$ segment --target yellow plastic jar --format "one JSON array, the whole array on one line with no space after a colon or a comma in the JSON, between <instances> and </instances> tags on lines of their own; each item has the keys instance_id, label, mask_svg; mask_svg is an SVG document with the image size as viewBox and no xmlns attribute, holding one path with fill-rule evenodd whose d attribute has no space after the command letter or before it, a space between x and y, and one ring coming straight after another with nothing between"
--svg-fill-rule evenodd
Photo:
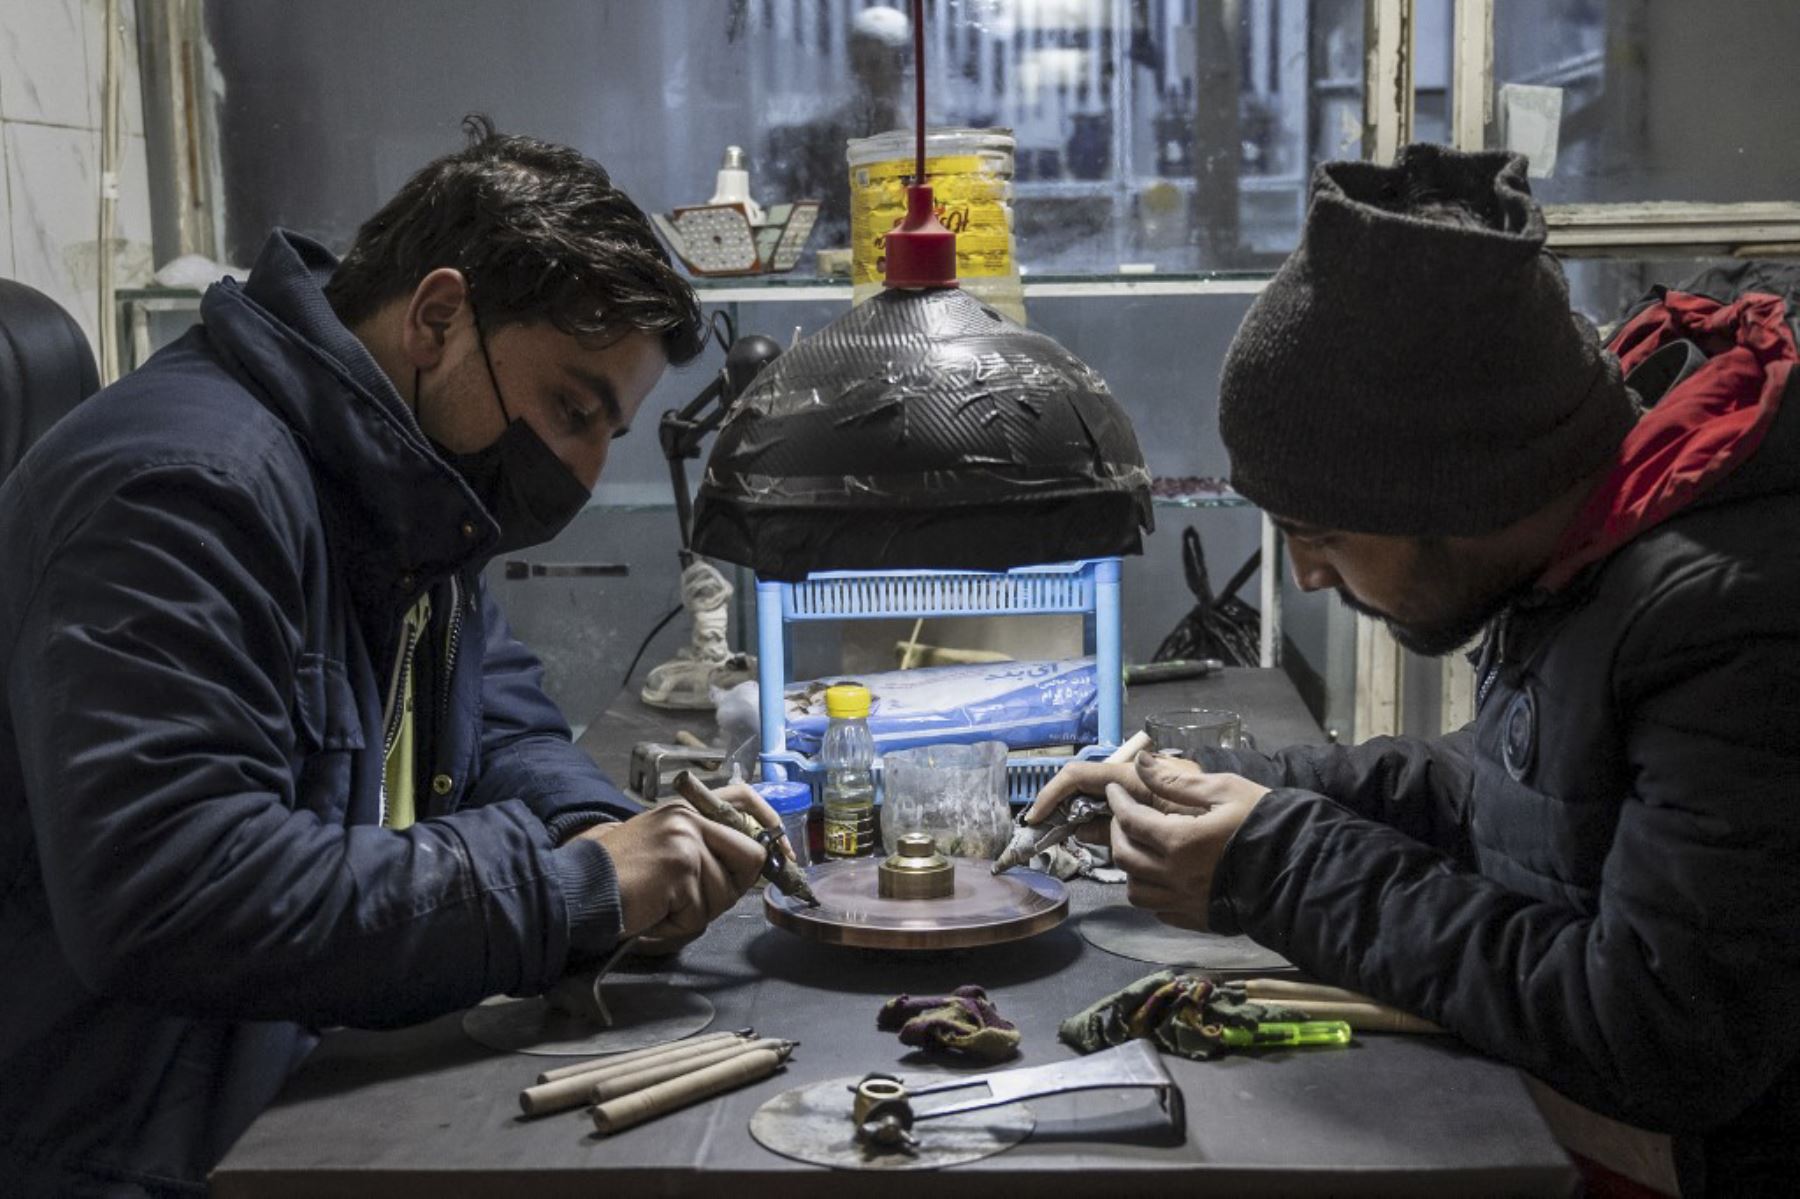
<instances>
[{"instance_id":1,"label":"yellow plastic jar","mask_svg":"<svg viewBox=\"0 0 1800 1199\"><path fill-rule=\"evenodd\" d=\"M926 132L927 171L939 220L957 236L957 269L961 287L1023 325L1025 317L1013 228L1012 187L1015 140L1009 129L945 128ZM912 131L898 130L848 142L847 154L850 186L853 302L859 304L883 289L885 265L883 246L887 232L897 226L905 215L905 188L916 168L916 138Z\"/></svg>"}]
</instances>

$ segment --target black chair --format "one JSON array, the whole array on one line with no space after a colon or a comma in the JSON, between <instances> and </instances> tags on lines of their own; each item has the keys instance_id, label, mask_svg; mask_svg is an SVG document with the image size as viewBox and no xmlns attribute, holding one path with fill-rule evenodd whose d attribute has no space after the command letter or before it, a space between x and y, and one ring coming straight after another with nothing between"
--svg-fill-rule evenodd
<instances>
[{"instance_id":1,"label":"black chair","mask_svg":"<svg viewBox=\"0 0 1800 1199\"><path fill-rule=\"evenodd\" d=\"M76 404L98 390L99 382L95 361L80 326L54 300L21 283L0 278L0 481L10 474L32 443Z\"/></svg>"}]
</instances>

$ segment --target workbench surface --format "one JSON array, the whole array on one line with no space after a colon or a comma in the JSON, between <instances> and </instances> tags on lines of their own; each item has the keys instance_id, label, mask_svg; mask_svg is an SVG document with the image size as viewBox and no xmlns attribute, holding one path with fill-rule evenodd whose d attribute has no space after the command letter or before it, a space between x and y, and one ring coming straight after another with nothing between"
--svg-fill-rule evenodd
<instances>
[{"instance_id":1,"label":"workbench surface","mask_svg":"<svg viewBox=\"0 0 1800 1199\"><path fill-rule=\"evenodd\" d=\"M1024 1034L1020 1066L1072 1055L1055 1037L1061 1019L1155 968L1088 946L1074 924L1088 910L1123 901L1123 888L1082 882L1071 886L1071 923L1026 942L959 952L887 954L813 944L767 926L754 891L665 969L707 994L718 1008L712 1030L746 1027L803 1043L783 1074L607 1139L597 1138L583 1109L528 1122L518 1117L517 1092L541 1070L572 1060L494 1053L467 1039L455 1015L400 1032L331 1032L271 1109L255 1122L211 1178L220 1198L291 1196L676 1196L866 1199L926 1192L931 1198L1167 1194L1568 1195L1575 1176L1514 1071L1443 1037L1363 1036L1350 1048L1270 1053L1205 1063L1167 1059L1187 1099L1186 1143L1171 1144L1152 1101L1140 1095L1097 1093L1032 1102L1037 1129L1027 1142L994 1158L944 1171L846 1174L785 1160L752 1141L747 1122L759 1104L792 1086L875 1070L937 1069L874 1028L877 1008L895 993L939 994L965 983L981 983ZM1285 679L1275 672L1231 671L1219 679L1138 689L1130 712L1192 705L1237 706L1266 747L1319 737ZM627 963L622 973L655 972L656 966Z\"/></svg>"},{"instance_id":2,"label":"workbench surface","mask_svg":"<svg viewBox=\"0 0 1800 1199\"><path fill-rule=\"evenodd\" d=\"M1515 1072L1442 1037L1361 1036L1352 1047L1233 1056L1211 1063L1166 1059L1187 1100L1187 1140L1177 1147L1160 1134L1154 1102L1140 1095L1097 1093L1031 1102L1039 1125L1029 1141L994 1158L932 1174L864 1172L857 1178L779 1158L751 1140L747 1122L760 1103L792 1086L873 1070L931 1068L874 1025L877 1008L894 993L939 994L965 983L981 983L1024 1035L1020 1066L1073 1055L1055 1036L1060 1020L1154 968L1088 946L1071 923L1026 942L962 952L900 955L816 945L766 925L755 892L682 953L673 973L714 1000L716 1030L745 1027L802 1042L785 1071L750 1087L602 1140L583 1109L525 1122L516 1095L540 1070L572 1060L494 1053L465 1038L455 1015L405 1031L330 1033L274 1106L253 1125L211 1178L219 1199L274 1196L518 1195L523 1196L911 1196L923 1185L933 1199L1003 1195L1164 1194L1567 1195L1574 1176ZM1072 888L1073 909L1123 901L1122 888L1080 882Z\"/></svg>"}]
</instances>

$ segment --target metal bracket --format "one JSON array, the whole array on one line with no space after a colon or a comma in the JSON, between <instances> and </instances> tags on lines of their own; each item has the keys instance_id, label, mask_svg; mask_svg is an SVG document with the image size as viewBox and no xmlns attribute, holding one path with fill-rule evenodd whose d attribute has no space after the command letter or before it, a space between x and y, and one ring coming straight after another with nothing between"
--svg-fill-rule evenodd
<instances>
[{"instance_id":1,"label":"metal bracket","mask_svg":"<svg viewBox=\"0 0 1800 1199\"><path fill-rule=\"evenodd\" d=\"M648 805L671 793L675 777L683 771L690 771L709 787L721 787L730 780L722 773L727 756L723 750L708 747L699 749L683 745L645 741L633 744L627 780L628 789Z\"/></svg>"},{"instance_id":2,"label":"metal bracket","mask_svg":"<svg viewBox=\"0 0 1800 1199\"><path fill-rule=\"evenodd\" d=\"M1102 1089L1146 1089L1154 1091L1173 1131L1185 1139L1185 1103L1181 1089L1168 1072L1159 1052L1147 1040L1135 1039L1126 1044L1078 1059L983 1075L959 1077L923 1086L910 1087L887 1075L869 1075L854 1089L858 1099L852 1113L862 1140L885 1147L900 1148L911 1143L911 1130L917 1123L1047 1096ZM985 1085L988 1094L964 1098L922 1109L913 1102L919 1098Z\"/></svg>"}]
</instances>

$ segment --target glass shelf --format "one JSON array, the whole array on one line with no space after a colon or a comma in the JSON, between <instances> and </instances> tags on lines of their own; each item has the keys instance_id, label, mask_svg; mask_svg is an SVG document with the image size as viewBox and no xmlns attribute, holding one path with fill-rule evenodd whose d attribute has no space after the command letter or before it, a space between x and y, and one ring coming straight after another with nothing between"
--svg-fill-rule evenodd
<instances>
[{"instance_id":1,"label":"glass shelf","mask_svg":"<svg viewBox=\"0 0 1800 1199\"><path fill-rule=\"evenodd\" d=\"M1261 290L1271 276L1268 271L1194 272L1119 272L1103 274L1036 274L1026 271L1021 275L1025 296L1098 295L1151 290L1182 294L1219 293L1252 294ZM689 278L690 283L703 299L718 301L791 298L784 293L801 292L810 293L792 298L828 298L821 293L848 298L852 289L850 279L795 273Z\"/></svg>"},{"instance_id":2,"label":"glass shelf","mask_svg":"<svg viewBox=\"0 0 1800 1199\"><path fill-rule=\"evenodd\" d=\"M586 507L617 512L638 512L674 510L673 497L666 484L636 483L611 484L602 482L596 488ZM1227 490L1174 496L1153 496L1153 506L1157 508L1200 510L1235 508L1255 508L1253 503L1237 493Z\"/></svg>"},{"instance_id":3,"label":"glass shelf","mask_svg":"<svg viewBox=\"0 0 1800 1199\"><path fill-rule=\"evenodd\" d=\"M1260 291L1270 277L1269 272L1245 271L1219 272L1169 272L1148 271L1101 274L1022 274L1025 297L1049 298L1117 294L1253 294ZM687 278L703 300L717 302L848 299L853 289L848 278L791 273L727 277ZM203 289L179 287L148 287L117 290L117 303L167 309L199 304Z\"/></svg>"},{"instance_id":4,"label":"glass shelf","mask_svg":"<svg viewBox=\"0 0 1800 1199\"><path fill-rule=\"evenodd\" d=\"M1152 496L1153 506L1159 508L1196 509L1255 508L1254 502L1228 489L1224 491L1170 496Z\"/></svg>"},{"instance_id":5,"label":"glass shelf","mask_svg":"<svg viewBox=\"0 0 1800 1199\"><path fill-rule=\"evenodd\" d=\"M186 299L198 301L204 293L202 289L182 287L167 287L153 286L137 288L121 288L116 290L115 295L118 302L152 300L169 300Z\"/></svg>"}]
</instances>

